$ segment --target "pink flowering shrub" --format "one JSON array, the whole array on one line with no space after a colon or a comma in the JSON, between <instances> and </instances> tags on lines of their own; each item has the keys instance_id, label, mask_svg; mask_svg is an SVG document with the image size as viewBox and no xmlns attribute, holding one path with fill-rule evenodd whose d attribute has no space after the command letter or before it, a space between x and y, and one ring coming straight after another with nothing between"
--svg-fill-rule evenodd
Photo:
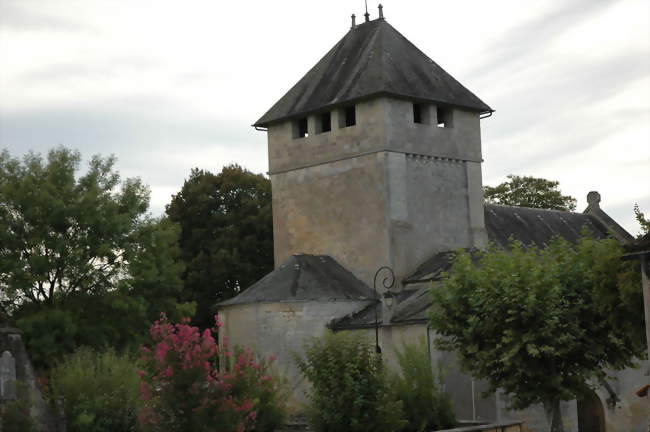
<instances>
[{"instance_id":1,"label":"pink flowering shrub","mask_svg":"<svg viewBox=\"0 0 650 432\"><path fill-rule=\"evenodd\" d=\"M269 374L271 360L257 361L251 349L230 350L227 343L216 344L215 336L221 324L217 321L216 327L200 333L198 328L189 325L186 318L179 324L171 324L164 315L150 329L153 347L141 349L144 367L140 374L141 379L140 390L144 406L139 416L139 424L145 431L159 432L189 431L234 432L255 431L259 432L272 431L284 422L284 409L280 381Z\"/></svg>"}]
</instances>

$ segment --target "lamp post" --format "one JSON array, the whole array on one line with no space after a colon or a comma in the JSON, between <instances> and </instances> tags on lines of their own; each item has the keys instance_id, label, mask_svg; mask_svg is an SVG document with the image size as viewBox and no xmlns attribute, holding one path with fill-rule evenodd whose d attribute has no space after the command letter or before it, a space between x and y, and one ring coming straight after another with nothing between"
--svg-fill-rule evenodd
<instances>
[{"instance_id":1,"label":"lamp post","mask_svg":"<svg viewBox=\"0 0 650 432\"><path fill-rule=\"evenodd\" d=\"M375 300L379 300L377 288L377 283L380 273L385 272L386 276L382 280L382 284L386 291L383 296L388 307L392 306L394 295L389 289L393 287L395 280L395 276L393 270L387 266L382 266L375 273L373 281L373 287L375 296ZM376 353L381 355L381 349L379 343L379 327L377 310L378 306L376 305L374 309L376 345Z\"/></svg>"}]
</instances>

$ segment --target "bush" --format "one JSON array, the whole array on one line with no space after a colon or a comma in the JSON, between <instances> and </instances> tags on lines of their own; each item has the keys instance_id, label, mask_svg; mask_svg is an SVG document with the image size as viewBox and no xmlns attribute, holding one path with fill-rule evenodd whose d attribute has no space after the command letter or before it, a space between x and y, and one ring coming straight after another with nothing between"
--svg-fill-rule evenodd
<instances>
[{"instance_id":1,"label":"bush","mask_svg":"<svg viewBox=\"0 0 650 432\"><path fill-rule=\"evenodd\" d=\"M254 401L256 415L252 430L256 432L272 432L285 423L286 417L286 402L289 396L289 389L286 381L272 372L272 364L275 358L262 359L256 363L252 350L238 347L234 355L225 361L226 373L239 373L242 392L248 394L250 399ZM248 367L240 367L238 372L237 364L244 364Z\"/></svg>"},{"instance_id":2,"label":"bush","mask_svg":"<svg viewBox=\"0 0 650 432\"><path fill-rule=\"evenodd\" d=\"M279 392L279 381L269 374L270 359L257 362L251 349L238 349L233 353L225 343L218 347L213 335L217 329L207 329L201 334L198 328L188 325L189 319L185 319L179 324L170 324L164 316L151 327L153 349L143 348L143 360L144 368L141 372L141 394L145 404L138 419L143 430L157 432L212 431L216 432L265 431L275 430L284 421L284 402Z\"/></svg>"},{"instance_id":3,"label":"bush","mask_svg":"<svg viewBox=\"0 0 650 432\"><path fill-rule=\"evenodd\" d=\"M400 375L394 374L392 378L392 383L399 399L403 402L404 410L408 423L403 432L422 432L426 430L444 429L454 426L456 421L451 400L448 394L442 391L440 380L442 373L439 369L437 378L433 371L425 344L421 342L420 344L405 344L402 352L397 352L398 361L400 368Z\"/></svg>"},{"instance_id":4,"label":"bush","mask_svg":"<svg viewBox=\"0 0 650 432\"><path fill-rule=\"evenodd\" d=\"M37 425L31 416L30 412L32 405L31 393L27 385L21 382L16 382L16 391L17 399L4 405L0 405L0 430L3 432L37 432Z\"/></svg>"},{"instance_id":5,"label":"bush","mask_svg":"<svg viewBox=\"0 0 650 432\"><path fill-rule=\"evenodd\" d=\"M390 432L400 430L405 424L402 413L402 405L390 390L386 373L382 365L381 357L375 353L374 348L370 343L351 334L339 333L328 333L322 338L314 338L305 345L305 358L296 358L299 370L311 383L313 387L309 395L308 419L315 432Z\"/></svg>"},{"instance_id":6,"label":"bush","mask_svg":"<svg viewBox=\"0 0 650 432\"><path fill-rule=\"evenodd\" d=\"M52 370L50 384L51 397L55 402L62 399L68 432L126 432L135 430L137 414L139 407L137 361L129 354L119 355L111 349L101 353L88 348L81 348L61 362Z\"/></svg>"}]
</instances>

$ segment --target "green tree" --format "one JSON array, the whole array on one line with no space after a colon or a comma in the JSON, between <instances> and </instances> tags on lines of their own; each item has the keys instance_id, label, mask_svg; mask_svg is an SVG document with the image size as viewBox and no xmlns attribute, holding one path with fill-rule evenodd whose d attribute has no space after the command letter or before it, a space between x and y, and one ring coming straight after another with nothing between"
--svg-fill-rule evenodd
<instances>
[{"instance_id":1,"label":"green tree","mask_svg":"<svg viewBox=\"0 0 650 432\"><path fill-rule=\"evenodd\" d=\"M101 352L86 348L81 348L71 355L66 357L53 368L49 385L51 402L62 401L68 432L130 432L136 430L136 418L141 405L139 394L138 362L133 355L117 353L111 349Z\"/></svg>"},{"instance_id":2,"label":"green tree","mask_svg":"<svg viewBox=\"0 0 650 432\"><path fill-rule=\"evenodd\" d=\"M194 169L178 194L174 195L166 210L169 219L182 226L181 241L182 257L186 267L184 276L186 299L196 302L198 310L193 323L205 329L213 323L213 305L235 295L252 284L273 269L273 237L270 180L261 175L256 175L236 165L229 165L216 175L206 171Z\"/></svg>"},{"instance_id":3,"label":"green tree","mask_svg":"<svg viewBox=\"0 0 650 432\"><path fill-rule=\"evenodd\" d=\"M393 374L390 385L395 389L398 399L402 401L406 418L408 423L401 432L419 432L451 428L456 424L456 420L451 399L442 389L441 380L444 372L439 367L437 377L434 372L426 343L422 340L417 344L404 344L402 352L396 352L400 370L400 374Z\"/></svg>"},{"instance_id":4,"label":"green tree","mask_svg":"<svg viewBox=\"0 0 650 432\"><path fill-rule=\"evenodd\" d=\"M513 408L524 408L541 402L552 415L552 431L562 430L559 408L560 401L578 398L589 384L605 377L605 368L620 369L633 366L633 359L644 355L644 333L642 302L638 270L634 264L621 260L622 246L613 239L595 240L586 236L575 246L559 238L542 250L513 241L509 252L492 248L480 254L476 266L468 253L460 252L444 284L432 290L434 305L430 322L439 335L437 347L457 352L462 367L472 375L489 383L491 392L501 388L508 395Z\"/></svg>"},{"instance_id":5,"label":"green tree","mask_svg":"<svg viewBox=\"0 0 650 432\"><path fill-rule=\"evenodd\" d=\"M63 296L77 292L101 292L114 285L114 281L125 270L127 262L125 258L133 246L133 236L139 225L139 219L147 210L149 198L148 189L137 179L127 179L122 185L121 191L115 191L119 184L119 175L112 170L115 159L95 157L91 160L88 172L76 181L75 174L80 162L81 154L62 148L49 151L46 164L38 154L28 153L22 161L11 158L7 151L0 153L0 263L0 282L14 301L52 304L58 294Z\"/></svg>"},{"instance_id":6,"label":"green tree","mask_svg":"<svg viewBox=\"0 0 650 432\"><path fill-rule=\"evenodd\" d=\"M484 186L484 195L486 202L490 203L524 207L573 211L576 207L576 199L570 196L562 195L558 188L560 182L527 176L507 175L508 181L502 183L495 187Z\"/></svg>"},{"instance_id":7,"label":"green tree","mask_svg":"<svg viewBox=\"0 0 650 432\"><path fill-rule=\"evenodd\" d=\"M80 345L100 346L104 345L121 346L138 343L137 335L145 336L150 323L163 311L173 315L186 311L175 299L180 297L182 289L177 241L179 229L169 221L149 219L146 214L149 201L149 190L137 179L126 179L123 183L114 168L115 158L93 157L85 174L77 178L81 157L80 153L60 147L49 152L46 161L39 154L29 153L21 160L11 157L7 151L0 152L0 271L1 305L25 333L26 341L38 366L45 367L58 357Z\"/></svg>"},{"instance_id":8,"label":"green tree","mask_svg":"<svg viewBox=\"0 0 650 432\"><path fill-rule=\"evenodd\" d=\"M304 358L296 357L297 365L302 374L312 383L312 389L309 394L308 418L312 429L317 432L364 432L368 431L385 432L400 431L406 424L403 418L402 404L389 384L387 374L381 359L370 342L353 334L339 333L329 333L321 338L314 338L306 344Z\"/></svg>"}]
</instances>

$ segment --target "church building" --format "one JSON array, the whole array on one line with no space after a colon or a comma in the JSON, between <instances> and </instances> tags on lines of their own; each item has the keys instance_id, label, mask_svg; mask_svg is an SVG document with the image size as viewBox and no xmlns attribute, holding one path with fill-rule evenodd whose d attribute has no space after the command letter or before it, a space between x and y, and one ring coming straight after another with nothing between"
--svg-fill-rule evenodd
<instances>
[{"instance_id":1,"label":"church building","mask_svg":"<svg viewBox=\"0 0 650 432\"><path fill-rule=\"evenodd\" d=\"M353 16L351 29L317 64L253 125L268 134L269 175L272 183L275 270L217 308L230 343L252 346L262 355L276 354L278 366L291 382L296 410L307 388L293 361L294 353L300 354L306 340L330 330L351 332L374 340L376 325L382 354L389 365L396 365L395 353L405 342L432 341L435 336L429 328L427 313L432 301L429 292L433 285L441 285L441 274L450 268L453 251L463 248L485 248L490 241L506 249L509 237L543 247L556 235L575 242L585 226L599 239L611 234L624 243L633 237L601 210L599 193L590 192L586 211L579 213L484 204L482 189L481 121L491 116L494 110L440 67L387 22L380 5L379 18L356 24ZM645 402L633 394L643 377L643 370L627 370L615 374L615 379L598 389L590 399L563 404L566 431L643 431ZM459 419L491 422L523 419L532 430L544 430L545 417L541 407L516 412L508 411L502 395L480 396L486 385L461 372L455 367L454 355L430 348L432 362L442 362L449 371L445 378L445 389L450 393ZM395 285L384 283L390 275L385 266L394 271Z\"/></svg>"}]
</instances>

